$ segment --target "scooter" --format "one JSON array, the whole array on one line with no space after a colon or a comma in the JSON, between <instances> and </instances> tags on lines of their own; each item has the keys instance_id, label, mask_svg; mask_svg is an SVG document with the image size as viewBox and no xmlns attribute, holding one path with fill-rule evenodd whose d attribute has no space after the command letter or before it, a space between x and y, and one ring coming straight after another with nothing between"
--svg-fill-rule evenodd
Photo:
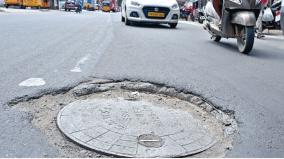
<instances>
[{"instance_id":1,"label":"scooter","mask_svg":"<svg viewBox=\"0 0 284 159\"><path fill-rule=\"evenodd\" d=\"M255 30L254 26L256 25L256 20L259 15L260 11L260 1L256 0L223 0L222 7L222 14L221 19L218 15L215 10L211 1L207 2L205 9L205 14L204 29L208 31L211 35L211 37L215 42L219 42L223 38L237 38L237 43L238 49L241 53L248 54L252 50L254 42Z\"/></svg>"}]
</instances>

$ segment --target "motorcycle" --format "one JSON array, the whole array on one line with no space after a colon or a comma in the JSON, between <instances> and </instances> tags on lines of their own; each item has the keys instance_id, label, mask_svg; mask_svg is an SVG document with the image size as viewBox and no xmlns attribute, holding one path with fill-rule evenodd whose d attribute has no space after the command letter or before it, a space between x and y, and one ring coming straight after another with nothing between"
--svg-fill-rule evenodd
<instances>
[{"instance_id":1,"label":"motorcycle","mask_svg":"<svg viewBox=\"0 0 284 159\"><path fill-rule=\"evenodd\" d=\"M237 38L237 43L238 49L241 53L248 54L252 50L254 42L256 20L260 12L260 1L256 0L223 0L222 7L222 15L223 16L219 17L214 8L212 2L207 2L205 9L205 14L204 29L208 31L211 35L211 37L215 42L219 42L223 38Z\"/></svg>"}]
</instances>

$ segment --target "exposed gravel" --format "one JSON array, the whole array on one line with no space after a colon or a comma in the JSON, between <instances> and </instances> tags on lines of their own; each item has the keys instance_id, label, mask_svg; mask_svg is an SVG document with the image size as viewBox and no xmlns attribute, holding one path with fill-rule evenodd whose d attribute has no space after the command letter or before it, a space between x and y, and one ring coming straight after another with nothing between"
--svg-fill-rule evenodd
<instances>
[{"instance_id":1,"label":"exposed gravel","mask_svg":"<svg viewBox=\"0 0 284 159\"><path fill-rule=\"evenodd\" d=\"M217 137L218 141L216 145L201 154L194 155L194 157L223 157L227 151L231 149L234 136L238 131L237 128L237 123L234 119L234 112L229 110L222 110L215 106L205 99L199 96L185 92L180 91L173 88L162 85L143 82L119 81L114 81L102 79L95 79L95 80L81 84L73 88L66 88L60 91L52 92L46 92L40 95L34 96L27 96L18 98L8 103L15 109L28 112L32 114L32 124L41 130L47 137L50 143L59 149L60 153L60 157L108 157L85 149L77 145L70 141L66 137L61 134L56 125L56 118L59 111L68 104L79 99L116 97L121 96L130 100L135 100L139 98L152 96L156 98L148 99L152 102L156 102L160 103L167 102L167 104L176 107L187 104L194 105L196 112L198 112L196 116L203 119L208 125L214 123L213 120L216 120L217 126L215 123L216 130L211 132Z\"/></svg>"}]
</instances>

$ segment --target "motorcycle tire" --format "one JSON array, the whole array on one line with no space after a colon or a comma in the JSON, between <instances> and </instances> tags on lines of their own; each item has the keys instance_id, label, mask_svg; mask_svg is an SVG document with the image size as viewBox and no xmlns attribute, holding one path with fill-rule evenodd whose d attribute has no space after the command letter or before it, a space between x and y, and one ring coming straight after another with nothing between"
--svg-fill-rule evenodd
<instances>
[{"instance_id":1,"label":"motorcycle tire","mask_svg":"<svg viewBox=\"0 0 284 159\"><path fill-rule=\"evenodd\" d=\"M237 42L238 48L241 53L248 54L250 53L253 47L254 42L255 32L254 34L255 30L254 27L249 27L247 26L242 28L243 35L242 36L237 38Z\"/></svg>"},{"instance_id":2,"label":"motorcycle tire","mask_svg":"<svg viewBox=\"0 0 284 159\"><path fill-rule=\"evenodd\" d=\"M170 28L175 29L177 27L177 23L170 23L169 26L170 24Z\"/></svg>"},{"instance_id":3,"label":"motorcycle tire","mask_svg":"<svg viewBox=\"0 0 284 159\"><path fill-rule=\"evenodd\" d=\"M213 35L212 40L216 42L220 42L221 38L221 36L214 36Z\"/></svg>"}]
</instances>

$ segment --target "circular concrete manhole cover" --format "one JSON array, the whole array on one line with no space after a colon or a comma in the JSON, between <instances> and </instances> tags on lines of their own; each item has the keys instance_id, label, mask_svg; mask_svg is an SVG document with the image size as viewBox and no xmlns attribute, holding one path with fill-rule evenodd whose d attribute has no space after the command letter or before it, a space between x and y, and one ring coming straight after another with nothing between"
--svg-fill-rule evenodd
<instances>
[{"instance_id":1,"label":"circular concrete manhole cover","mask_svg":"<svg viewBox=\"0 0 284 159\"><path fill-rule=\"evenodd\" d=\"M176 157L185 156L201 152L209 148L214 145L215 139L209 134L205 128L201 126L199 121L192 116L191 112L164 106L156 105L146 101L132 101L116 98L118 99L100 99L78 100L66 106L59 112L57 122L59 129L68 137L72 140L90 149L117 156L134 157Z\"/></svg>"}]
</instances>

